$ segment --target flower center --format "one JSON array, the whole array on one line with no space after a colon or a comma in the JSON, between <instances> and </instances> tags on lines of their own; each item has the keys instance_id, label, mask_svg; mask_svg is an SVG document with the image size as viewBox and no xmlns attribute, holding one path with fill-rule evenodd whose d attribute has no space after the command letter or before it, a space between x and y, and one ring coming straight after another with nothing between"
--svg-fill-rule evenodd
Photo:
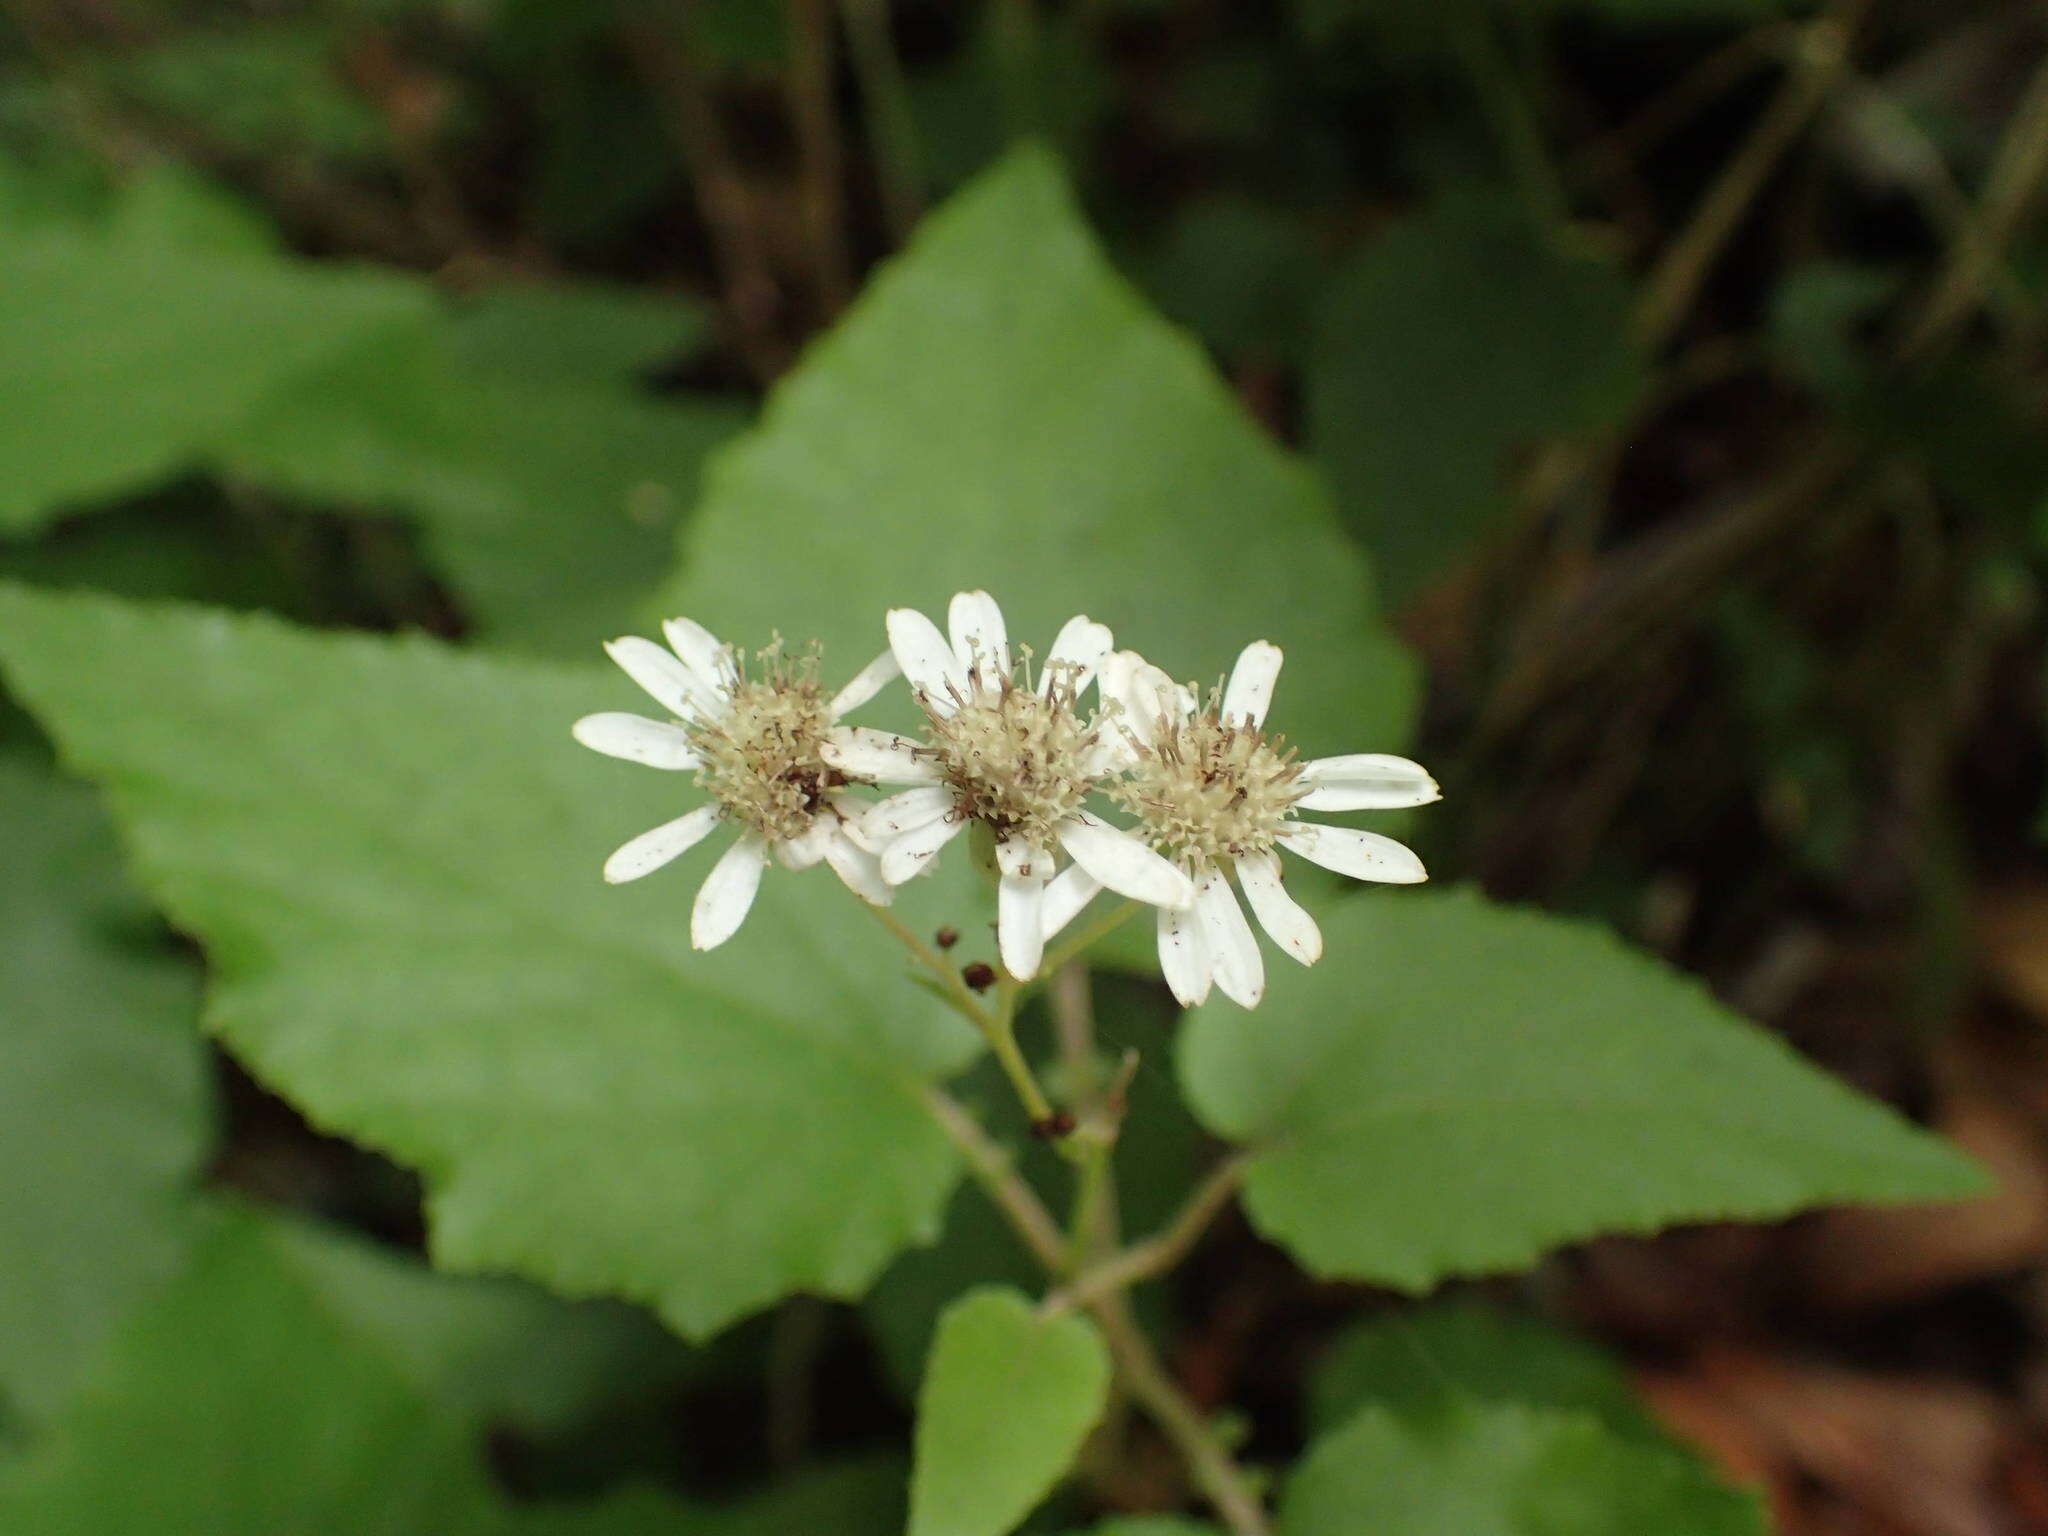
<instances>
[{"instance_id":1,"label":"flower center","mask_svg":"<svg viewBox=\"0 0 2048 1536\"><path fill-rule=\"evenodd\" d=\"M1107 788L1108 795L1136 818L1143 835L1160 851L1187 867L1197 868L1269 850L1293 814L1293 806L1306 792L1299 763L1282 738L1269 738L1256 726L1223 723L1215 700L1209 707L1188 719L1162 727L1152 747L1143 749L1125 777Z\"/></svg>"},{"instance_id":2,"label":"flower center","mask_svg":"<svg viewBox=\"0 0 2048 1536\"><path fill-rule=\"evenodd\" d=\"M1056 825L1079 810L1093 785L1083 770L1098 739L1095 722L1081 719L1070 684L1058 677L1043 695L1010 677L978 682L950 716L930 715L928 746L923 749L935 759L946 782L956 792L964 815L985 822L999 839L1021 837L1034 847L1048 844Z\"/></svg>"},{"instance_id":3,"label":"flower center","mask_svg":"<svg viewBox=\"0 0 2048 1536\"><path fill-rule=\"evenodd\" d=\"M744 656L734 657L741 674L726 693L727 709L716 717L685 723L699 758L696 782L719 802L728 817L773 840L789 840L806 834L827 790L845 781L822 761L822 748L830 722L828 703L819 684L816 655L785 659L777 643L756 654L757 675L749 677Z\"/></svg>"}]
</instances>

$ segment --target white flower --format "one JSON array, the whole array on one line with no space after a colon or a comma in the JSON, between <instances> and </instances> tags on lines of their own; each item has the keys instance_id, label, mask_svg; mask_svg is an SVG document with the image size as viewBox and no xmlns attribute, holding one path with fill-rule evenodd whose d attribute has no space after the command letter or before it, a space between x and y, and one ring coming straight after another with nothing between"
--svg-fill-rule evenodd
<instances>
[{"instance_id":1,"label":"white flower","mask_svg":"<svg viewBox=\"0 0 2048 1536\"><path fill-rule=\"evenodd\" d=\"M1305 966L1320 958L1320 930L1283 887L1278 848L1359 880L1414 884L1427 878L1422 864L1406 846L1371 831L1297 820L1297 812L1407 808L1438 800L1438 785L1418 764L1391 755L1363 754L1302 761L1262 728L1283 658L1279 647L1259 640L1243 650L1220 697L1201 707L1196 695L1132 652L1120 652L1104 666L1100 691L1116 708L1124 775L1106 790L1137 819L1136 831L1187 871L1198 891L1191 909L1160 911L1157 934L1162 971L1176 998L1186 1007L1203 1002L1213 984L1245 1008L1255 1007L1264 992L1264 965L1260 949L1230 884L1232 874L1271 940ZM1069 869L1053 882L1042 907L1048 937L1069 922L1101 889L1085 870Z\"/></svg>"},{"instance_id":2,"label":"white flower","mask_svg":"<svg viewBox=\"0 0 2048 1536\"><path fill-rule=\"evenodd\" d=\"M622 669L674 717L664 722L627 713L595 713L574 723L574 738L598 752L660 769L692 771L712 802L624 843L606 862L603 876L614 883L638 879L671 862L729 821L740 834L714 866L693 904L692 946L708 950L730 938L747 916L771 853L792 870L825 862L856 895L885 906L893 895L856 826L868 804L844 789L851 776L826 762L829 747L858 738L858 729L834 724L840 717L874 697L900 670L886 651L828 701L819 687L815 654L789 659L776 644L757 654L755 668L696 623L678 617L663 626L673 653L647 639L623 636L605 647Z\"/></svg>"},{"instance_id":3,"label":"white flower","mask_svg":"<svg viewBox=\"0 0 2048 1536\"><path fill-rule=\"evenodd\" d=\"M1003 966L1018 980L1029 980L1039 969L1046 934L1042 910L1061 848L1096 884L1161 907L1184 908L1195 899L1193 882L1168 860L1083 808L1118 746L1104 736L1099 716L1083 719L1078 703L1115 644L1107 627L1080 616L1063 625L1034 683L1028 664L1014 671L1002 612L988 593L979 591L956 594L948 610L950 637L915 609L892 609L886 617L891 649L928 719L925 744L875 731L827 747L826 758L850 776L915 786L870 808L862 828L879 848L882 879L896 885L920 872L967 826L978 821L991 831L998 868L998 940Z\"/></svg>"}]
</instances>

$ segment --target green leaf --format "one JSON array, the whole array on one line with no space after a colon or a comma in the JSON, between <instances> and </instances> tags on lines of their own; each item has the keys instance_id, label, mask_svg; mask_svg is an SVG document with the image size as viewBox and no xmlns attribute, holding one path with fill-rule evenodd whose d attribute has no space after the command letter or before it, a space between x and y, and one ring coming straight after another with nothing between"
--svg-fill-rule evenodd
<instances>
[{"instance_id":1,"label":"green leaf","mask_svg":"<svg viewBox=\"0 0 2048 1536\"><path fill-rule=\"evenodd\" d=\"M1181 1076L1198 1115L1218 1134L1254 1145L1245 1196L1253 1222L1315 1272L1423 1291L1445 1277L1520 1269L1554 1246L1610 1231L1645 1232L1686 1220L1777 1217L1818 1203L1955 1199L1982 1191L1983 1176L1959 1153L1804 1062L1781 1041L1723 1009L1697 984L1585 923L1491 905L1475 894L1403 892L1351 899L1326 919L1323 963L1276 983L1256 1016L1214 1003L1194 1015L1182 1037Z\"/></svg>"},{"instance_id":2,"label":"green leaf","mask_svg":"<svg viewBox=\"0 0 2048 1536\"><path fill-rule=\"evenodd\" d=\"M52 1536L97 1536L108 1531L277 1532L363 1536L480 1532L489 1528L490 1494L463 1427L433 1415L385 1361L360 1349L276 1259L259 1224L246 1217L225 1222L199 1249L188 1271L131 1321L88 1389L15 1474L0 1483L0 1527Z\"/></svg>"},{"instance_id":3,"label":"green leaf","mask_svg":"<svg viewBox=\"0 0 2048 1536\"><path fill-rule=\"evenodd\" d=\"M1115 1152L1121 1224L1134 1237L1155 1231L1170 1219L1211 1155L1208 1138L1194 1122L1168 1073L1150 1064L1166 1062L1181 1014L1157 986L1098 973L1092 990L1103 1079L1115 1073L1125 1050L1135 1050L1145 1064L1126 1089L1126 1112ZM1042 1280L1042 1271L982 1189L963 1184L949 1206L939 1242L904 1253L877 1282L863 1302L863 1314L891 1375L909 1398L917 1389L938 1320L948 1305L972 1286L999 1283L1030 1289ZM1056 1210L1072 1192L1073 1164L1045 1141L1030 1136L1026 1117L992 1057L985 1057L951 1089L1013 1153L1015 1170ZM992 932L968 930L956 959L994 959ZM1050 1022L1029 1005L1018 1034L1027 1044L1051 1039ZM1158 1287L1145 1287L1134 1297L1141 1321L1149 1323L1166 1298ZM1065 1076L1061 1061L1034 1060L1042 1079L1057 1091Z\"/></svg>"},{"instance_id":4,"label":"green leaf","mask_svg":"<svg viewBox=\"0 0 2048 1536\"><path fill-rule=\"evenodd\" d=\"M590 300L536 289L510 317L502 306L479 326L475 315L378 335L286 393L237 432L224 458L234 474L310 499L405 513L421 523L430 559L447 577L485 638L529 650L591 656L660 581L684 510L693 502L703 461L744 419L735 406L702 400L666 404L638 392L625 376L593 377L601 359L624 365L629 351L619 323L632 306L621 301L610 326L588 322L581 355L570 355L576 343L549 325ZM666 307L672 338L683 312ZM650 321L643 320L639 346L647 347Z\"/></svg>"},{"instance_id":5,"label":"green leaf","mask_svg":"<svg viewBox=\"0 0 2048 1536\"><path fill-rule=\"evenodd\" d=\"M595 757L569 739L571 720L635 697L624 678L455 651L423 640L311 635L265 619L0 588L0 666L73 764L108 787L151 893L208 948L216 976L207 1021L253 1071L327 1129L352 1136L425 1174L436 1261L453 1268L515 1270L570 1294L616 1293L653 1304L682 1331L701 1335L796 1288L856 1295L905 1243L930 1240L956 1175L956 1157L920 1101L925 1079L959 1070L978 1042L936 1003L890 984L894 951L861 906L824 871L771 872L741 938L708 956L688 949L687 912L695 881L674 870L624 889L604 886L597 869L611 848L699 799L674 777ZM937 881L907 897L913 925L938 924L919 903L948 900L956 888Z\"/></svg>"},{"instance_id":6,"label":"green leaf","mask_svg":"<svg viewBox=\"0 0 2048 1536\"><path fill-rule=\"evenodd\" d=\"M0 760L0 848L7 850L0 888L0 1172L0 1252L5 1252L6 1283L0 1286L0 1398L25 1417L41 1418L68 1397L86 1364L119 1316L176 1269L187 1215L179 1193L199 1168L211 1137L211 1094L204 1048L197 1031L197 970L155 935L151 916L126 881L116 848L90 793L25 762Z\"/></svg>"},{"instance_id":7,"label":"green leaf","mask_svg":"<svg viewBox=\"0 0 2048 1536\"><path fill-rule=\"evenodd\" d=\"M97 1536L112 1531L291 1533L300 1536L661 1536L802 1529L773 1519L808 1513L846 1522L815 1527L856 1536L882 1536L890 1503L874 1468L808 1478L758 1508L695 1511L650 1491L565 1509L513 1506L496 1494L483 1467L481 1427L426 1395L385 1346L359 1330L362 1309L344 1304L346 1284L308 1274L303 1246L284 1229L245 1211L227 1210L195 1246L186 1268L127 1322L73 1407L18 1461L0 1473L0 1527L45 1536Z\"/></svg>"},{"instance_id":8,"label":"green leaf","mask_svg":"<svg viewBox=\"0 0 2048 1536\"><path fill-rule=\"evenodd\" d=\"M709 339L709 321L703 306L683 295L587 281L555 281L494 287L464 301L450 321L456 352L467 367L530 383L536 378L620 389L635 372L689 355Z\"/></svg>"},{"instance_id":9,"label":"green leaf","mask_svg":"<svg viewBox=\"0 0 2048 1536\"><path fill-rule=\"evenodd\" d=\"M1181 677L1213 679L1256 637L1288 645L1288 734L1308 751L1399 748L1415 707L1412 663L1376 617L1366 564L1342 536L1312 477L1245 417L1190 341L1145 309L1102 258L1049 154L1030 149L1012 156L939 212L772 395L760 427L717 457L662 612L691 614L718 630L821 638L832 655L874 654L883 645L881 611L898 604L941 611L953 591L987 586L1005 606L1011 639L1044 648L1067 617L1085 611Z\"/></svg>"},{"instance_id":10,"label":"green leaf","mask_svg":"<svg viewBox=\"0 0 2048 1536\"><path fill-rule=\"evenodd\" d=\"M1314 328L1316 343L1306 380L1311 451L1327 469L1345 514L1365 533L1390 592L1405 596L1446 569L1508 511L1507 480L1516 452L1550 438L1612 429L1626 420L1645 384L1644 364L1629 338L1630 288L1619 268L1602 261L1566 254L1539 241L1521 212L1494 201L1461 198L1384 231L1363 247L1332 283Z\"/></svg>"},{"instance_id":11,"label":"green leaf","mask_svg":"<svg viewBox=\"0 0 2048 1536\"><path fill-rule=\"evenodd\" d=\"M1193 328L1208 344L1228 356L1252 355L1271 362L1294 358L1308 329L1308 317L1318 275L1318 257L1307 223L1281 210L1238 197L1222 196L1191 203L1180 211L1144 269L1148 287L1167 313Z\"/></svg>"},{"instance_id":12,"label":"green leaf","mask_svg":"<svg viewBox=\"0 0 2048 1536\"><path fill-rule=\"evenodd\" d=\"M10 403L0 418L0 531L30 529L65 508L142 488L186 469L274 393L389 326L417 323L428 303L421 286L396 276L270 258L250 251L195 250L171 234L162 239L9 228L0 232L0 396Z\"/></svg>"},{"instance_id":13,"label":"green leaf","mask_svg":"<svg viewBox=\"0 0 2048 1536\"><path fill-rule=\"evenodd\" d=\"M1167 1516L1141 1516L1115 1520L1093 1527L1077 1536L1221 1536L1215 1527Z\"/></svg>"},{"instance_id":14,"label":"green leaf","mask_svg":"<svg viewBox=\"0 0 2048 1536\"><path fill-rule=\"evenodd\" d=\"M330 1311L367 1343L376 1345L419 1392L469 1422L545 1436L583 1423L603 1404L676 1375L686 1356L645 1314L611 1303L567 1303L523 1283L497 1278L468 1279L436 1274L422 1265L324 1224L278 1221L275 1234L278 1257Z\"/></svg>"},{"instance_id":15,"label":"green leaf","mask_svg":"<svg viewBox=\"0 0 2048 1536\"><path fill-rule=\"evenodd\" d=\"M1089 1320L1078 1314L1043 1320L1022 1293L990 1287L969 1293L950 1307L940 1322L920 1397L909 1536L1007 1536L1063 1476L1106 1404L1110 1367L1107 1349Z\"/></svg>"},{"instance_id":16,"label":"green leaf","mask_svg":"<svg viewBox=\"0 0 2048 1536\"><path fill-rule=\"evenodd\" d=\"M1763 1515L1755 1499L1720 1485L1705 1469L1682 1455L1618 1438L1589 1415L1504 1405L1464 1406L1427 1419L1406 1420L1372 1407L1317 1443L1288 1484L1280 1515L1281 1536L1597 1536L1766 1536Z\"/></svg>"},{"instance_id":17,"label":"green leaf","mask_svg":"<svg viewBox=\"0 0 2048 1536\"><path fill-rule=\"evenodd\" d=\"M1405 1417L1425 1416L1461 1402L1515 1403L1589 1413L1620 1438L1667 1445L1664 1433L1641 1405L1620 1365L1593 1345L1532 1319L1479 1302L1446 1303L1369 1319L1342 1336L1311 1379L1311 1418L1318 1427L1333 1428L1370 1403L1385 1406Z\"/></svg>"}]
</instances>

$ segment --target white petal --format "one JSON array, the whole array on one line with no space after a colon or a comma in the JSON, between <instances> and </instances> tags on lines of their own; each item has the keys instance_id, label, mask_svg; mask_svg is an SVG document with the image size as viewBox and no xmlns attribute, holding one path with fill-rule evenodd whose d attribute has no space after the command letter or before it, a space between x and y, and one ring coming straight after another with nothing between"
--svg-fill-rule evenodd
<instances>
[{"instance_id":1,"label":"white petal","mask_svg":"<svg viewBox=\"0 0 2048 1536\"><path fill-rule=\"evenodd\" d=\"M879 849L910 831L923 826L952 812L955 804L952 790L941 785L915 788L884 799L866 808L859 823L862 835L871 847Z\"/></svg>"},{"instance_id":2,"label":"white petal","mask_svg":"<svg viewBox=\"0 0 2048 1536\"><path fill-rule=\"evenodd\" d=\"M664 621L664 634L674 652L706 687L719 691L728 690L736 679L737 671L732 657L710 632L694 621L679 617Z\"/></svg>"},{"instance_id":3,"label":"white petal","mask_svg":"<svg viewBox=\"0 0 2048 1536\"><path fill-rule=\"evenodd\" d=\"M695 845L708 835L719 819L717 806L704 806L682 817L656 827L621 846L607 860L602 874L609 883L621 883L637 879L662 867Z\"/></svg>"},{"instance_id":4,"label":"white petal","mask_svg":"<svg viewBox=\"0 0 2048 1536\"><path fill-rule=\"evenodd\" d=\"M1207 999L1211 984L1211 963L1200 917L1194 911L1162 908L1158 914L1158 949L1162 972L1172 993L1183 1007L1195 1007Z\"/></svg>"},{"instance_id":5,"label":"white petal","mask_svg":"<svg viewBox=\"0 0 2048 1536\"><path fill-rule=\"evenodd\" d=\"M1054 860L1049 850L1035 846L1020 838L1013 837L996 843L995 854L999 870L1005 876L1019 878L1034 878L1042 882L1051 877Z\"/></svg>"},{"instance_id":6,"label":"white petal","mask_svg":"<svg viewBox=\"0 0 2048 1536\"><path fill-rule=\"evenodd\" d=\"M626 636L607 642L605 648L615 662L652 697L678 717L689 718L722 707L718 694L698 680L675 656L653 642L637 636Z\"/></svg>"},{"instance_id":7,"label":"white petal","mask_svg":"<svg viewBox=\"0 0 2048 1536\"><path fill-rule=\"evenodd\" d=\"M978 673L980 680L989 684L1010 674L1010 661L1005 622L999 606L987 591L956 593L949 607L948 621L953 655L961 672L970 675Z\"/></svg>"},{"instance_id":8,"label":"white petal","mask_svg":"<svg viewBox=\"0 0 2048 1536\"><path fill-rule=\"evenodd\" d=\"M892 732L864 726L836 726L829 728L819 753L825 762L850 778L888 784L919 784L935 782L939 774L930 759L918 755L914 739Z\"/></svg>"},{"instance_id":9,"label":"white petal","mask_svg":"<svg viewBox=\"0 0 2048 1536\"><path fill-rule=\"evenodd\" d=\"M1163 907L1187 907L1194 899L1194 885L1187 875L1133 836L1083 812L1060 823L1057 829L1061 842L1073 859L1105 886L1135 900Z\"/></svg>"},{"instance_id":10,"label":"white petal","mask_svg":"<svg viewBox=\"0 0 2048 1536\"><path fill-rule=\"evenodd\" d=\"M966 679L958 669L950 645L934 623L919 611L895 608L887 613L886 627L891 649L902 671L927 708L940 715L950 715L957 707L955 692L966 692Z\"/></svg>"},{"instance_id":11,"label":"white petal","mask_svg":"<svg viewBox=\"0 0 2048 1536\"><path fill-rule=\"evenodd\" d=\"M1066 928L1104 887L1079 865L1071 863L1049 882L1041 902L1041 923L1044 936L1048 941Z\"/></svg>"},{"instance_id":12,"label":"white petal","mask_svg":"<svg viewBox=\"0 0 2048 1536\"><path fill-rule=\"evenodd\" d=\"M1314 760L1304 765L1302 782L1310 787L1310 792L1295 804L1301 809L1324 811L1409 808L1429 804L1442 798L1437 783L1421 766L1404 758L1379 754L1357 754Z\"/></svg>"},{"instance_id":13,"label":"white petal","mask_svg":"<svg viewBox=\"0 0 2048 1536\"><path fill-rule=\"evenodd\" d=\"M692 947L707 951L725 942L741 926L755 898L767 859L765 841L755 833L742 836L723 854L699 890L693 909L691 927Z\"/></svg>"},{"instance_id":14,"label":"white petal","mask_svg":"<svg viewBox=\"0 0 2048 1536\"><path fill-rule=\"evenodd\" d=\"M813 867L824 857L827 844L840 834L836 820L823 816L814 818L808 831L798 838L780 840L775 845L775 852L782 865L793 870L801 870Z\"/></svg>"},{"instance_id":15,"label":"white petal","mask_svg":"<svg viewBox=\"0 0 2048 1536\"><path fill-rule=\"evenodd\" d=\"M1183 692L1164 671L1128 649L1111 656L1102 669L1100 690L1105 701L1113 701L1118 707L1117 721L1104 735L1122 740L1126 733L1147 747L1155 744L1162 726L1176 722L1190 711L1183 708Z\"/></svg>"},{"instance_id":16,"label":"white petal","mask_svg":"<svg viewBox=\"0 0 2048 1536\"><path fill-rule=\"evenodd\" d=\"M1197 894L1196 907L1212 957L1215 983L1224 993L1246 1009L1255 1008L1262 998L1265 980L1262 956L1254 935L1230 887L1227 876L1213 869L1202 881Z\"/></svg>"},{"instance_id":17,"label":"white petal","mask_svg":"<svg viewBox=\"0 0 2048 1536\"><path fill-rule=\"evenodd\" d=\"M836 720L871 700L890 682L901 675L901 668L892 650L884 650L836 694L828 708L830 718Z\"/></svg>"},{"instance_id":18,"label":"white petal","mask_svg":"<svg viewBox=\"0 0 2048 1536\"><path fill-rule=\"evenodd\" d=\"M1384 836L1359 829L1321 824L1296 822L1280 834L1284 845L1295 853L1337 873L1361 880L1391 883L1420 883L1428 877L1418 857L1404 845Z\"/></svg>"},{"instance_id":19,"label":"white petal","mask_svg":"<svg viewBox=\"0 0 2048 1536\"><path fill-rule=\"evenodd\" d=\"M842 835L832 838L825 844L824 859L845 885L859 897L873 905L886 906L892 901L893 890L881 877L878 863L874 856L854 843L848 830L842 828Z\"/></svg>"},{"instance_id":20,"label":"white petal","mask_svg":"<svg viewBox=\"0 0 2048 1536\"><path fill-rule=\"evenodd\" d=\"M862 821L873 804L846 790L827 791L826 801L839 816L843 833L856 847L871 853L879 852L881 844L868 837L862 829Z\"/></svg>"},{"instance_id":21,"label":"white petal","mask_svg":"<svg viewBox=\"0 0 2048 1536\"><path fill-rule=\"evenodd\" d=\"M627 713L609 712L582 717L572 727L573 738L587 747L607 755L661 769L682 770L696 767L699 763L688 736L679 726Z\"/></svg>"},{"instance_id":22,"label":"white petal","mask_svg":"<svg viewBox=\"0 0 2048 1536\"><path fill-rule=\"evenodd\" d=\"M966 827L967 819L943 815L910 830L890 843L879 858L882 878L891 885L900 884L924 870L944 847Z\"/></svg>"},{"instance_id":23,"label":"white petal","mask_svg":"<svg viewBox=\"0 0 2048 1536\"><path fill-rule=\"evenodd\" d=\"M1036 877L1021 878L1005 875L1000 881L998 891L998 935L1000 955L1005 968L1015 980L1028 981L1037 974L1046 938L1041 925L1042 901L1046 880Z\"/></svg>"},{"instance_id":24,"label":"white petal","mask_svg":"<svg viewBox=\"0 0 2048 1536\"><path fill-rule=\"evenodd\" d=\"M1226 723L1241 721L1257 726L1262 725L1271 701L1283 658L1281 648L1261 639L1248 645L1240 654L1226 687L1222 707L1222 716Z\"/></svg>"},{"instance_id":25,"label":"white petal","mask_svg":"<svg viewBox=\"0 0 2048 1536\"><path fill-rule=\"evenodd\" d=\"M1056 675L1070 682L1073 696L1078 699L1114 651L1114 638L1108 627L1082 616L1076 616L1068 621L1057 634L1040 673L1038 691L1045 694Z\"/></svg>"},{"instance_id":26,"label":"white petal","mask_svg":"<svg viewBox=\"0 0 2048 1536\"><path fill-rule=\"evenodd\" d=\"M1278 856L1270 851L1237 859L1237 876L1253 911L1265 931L1282 950L1304 965L1313 965L1322 955L1322 938L1315 920L1285 891Z\"/></svg>"}]
</instances>

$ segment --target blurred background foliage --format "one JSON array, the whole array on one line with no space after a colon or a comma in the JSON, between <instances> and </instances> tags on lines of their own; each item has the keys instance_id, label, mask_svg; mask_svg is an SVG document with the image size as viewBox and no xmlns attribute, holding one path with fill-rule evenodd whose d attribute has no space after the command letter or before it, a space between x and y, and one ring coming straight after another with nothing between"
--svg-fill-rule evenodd
<instances>
[{"instance_id":1,"label":"blurred background foliage","mask_svg":"<svg viewBox=\"0 0 2048 1536\"><path fill-rule=\"evenodd\" d=\"M656 602L714 457L936 202L1023 140L1052 146L1129 281L1203 345L1251 419L1314 462L1424 677L1417 754L1446 782L1446 803L1413 828L1434 870L1617 926L1850 1079L1953 1135L2000 1173L2002 1192L1975 1205L1591 1243L1500 1293L1607 1348L1471 1308L1375 1317L1329 1347L1375 1296L1305 1281L1238 1227L1208 1248L1156 1317L1199 1395L1256 1408L1255 1457L1284 1457L1343 1406L1431 1392L1398 1364L1423 1346L1502 1436L1550 1436L1509 1404L1589 1413L1660 1449L1674 1433L1768 1494L1782 1530L1983 1536L2048 1529L2048 895L2042 876L2044 434L2048 20L2021 0L984 0L0 0L0 575L578 659ZM231 1320L262 1313L305 1396L408 1431L388 1483L421 1490L391 1530L552 1523L520 1497L577 1497L625 1479L667 1485L572 1513L576 1529L890 1530L905 1399L940 1299L1016 1264L977 1206L855 1310L800 1300L687 1353L635 1313L426 1274L412 1181L311 1127L197 1042L198 959L130 891L90 795L59 780L28 717L0 705L0 1067L2 1425L16 1448L85 1391L60 1455L39 1448L24 1531L128 1529L79 1486L98 1446L213 1410L148 1395L199 1357L262 1353ZM1115 538L1049 524L1000 529L1048 576ZM1118 982L1100 998L1106 1033L1165 1049L1158 999ZM1188 1168L1198 1136L1164 1092L1133 1165ZM262 1487L210 1507L190 1485L192 1529L269 1530ZM1111 1507L1171 1503L1171 1472L1135 1461L1095 1492ZM1346 1457L1428 1462L1397 1425L1361 1419ZM726 507L704 562L741 537L776 539L773 502ZM840 1462L736 1508L703 1509L821 1457ZM257 1437L284 1415L222 1402L222 1423Z\"/></svg>"}]
</instances>

